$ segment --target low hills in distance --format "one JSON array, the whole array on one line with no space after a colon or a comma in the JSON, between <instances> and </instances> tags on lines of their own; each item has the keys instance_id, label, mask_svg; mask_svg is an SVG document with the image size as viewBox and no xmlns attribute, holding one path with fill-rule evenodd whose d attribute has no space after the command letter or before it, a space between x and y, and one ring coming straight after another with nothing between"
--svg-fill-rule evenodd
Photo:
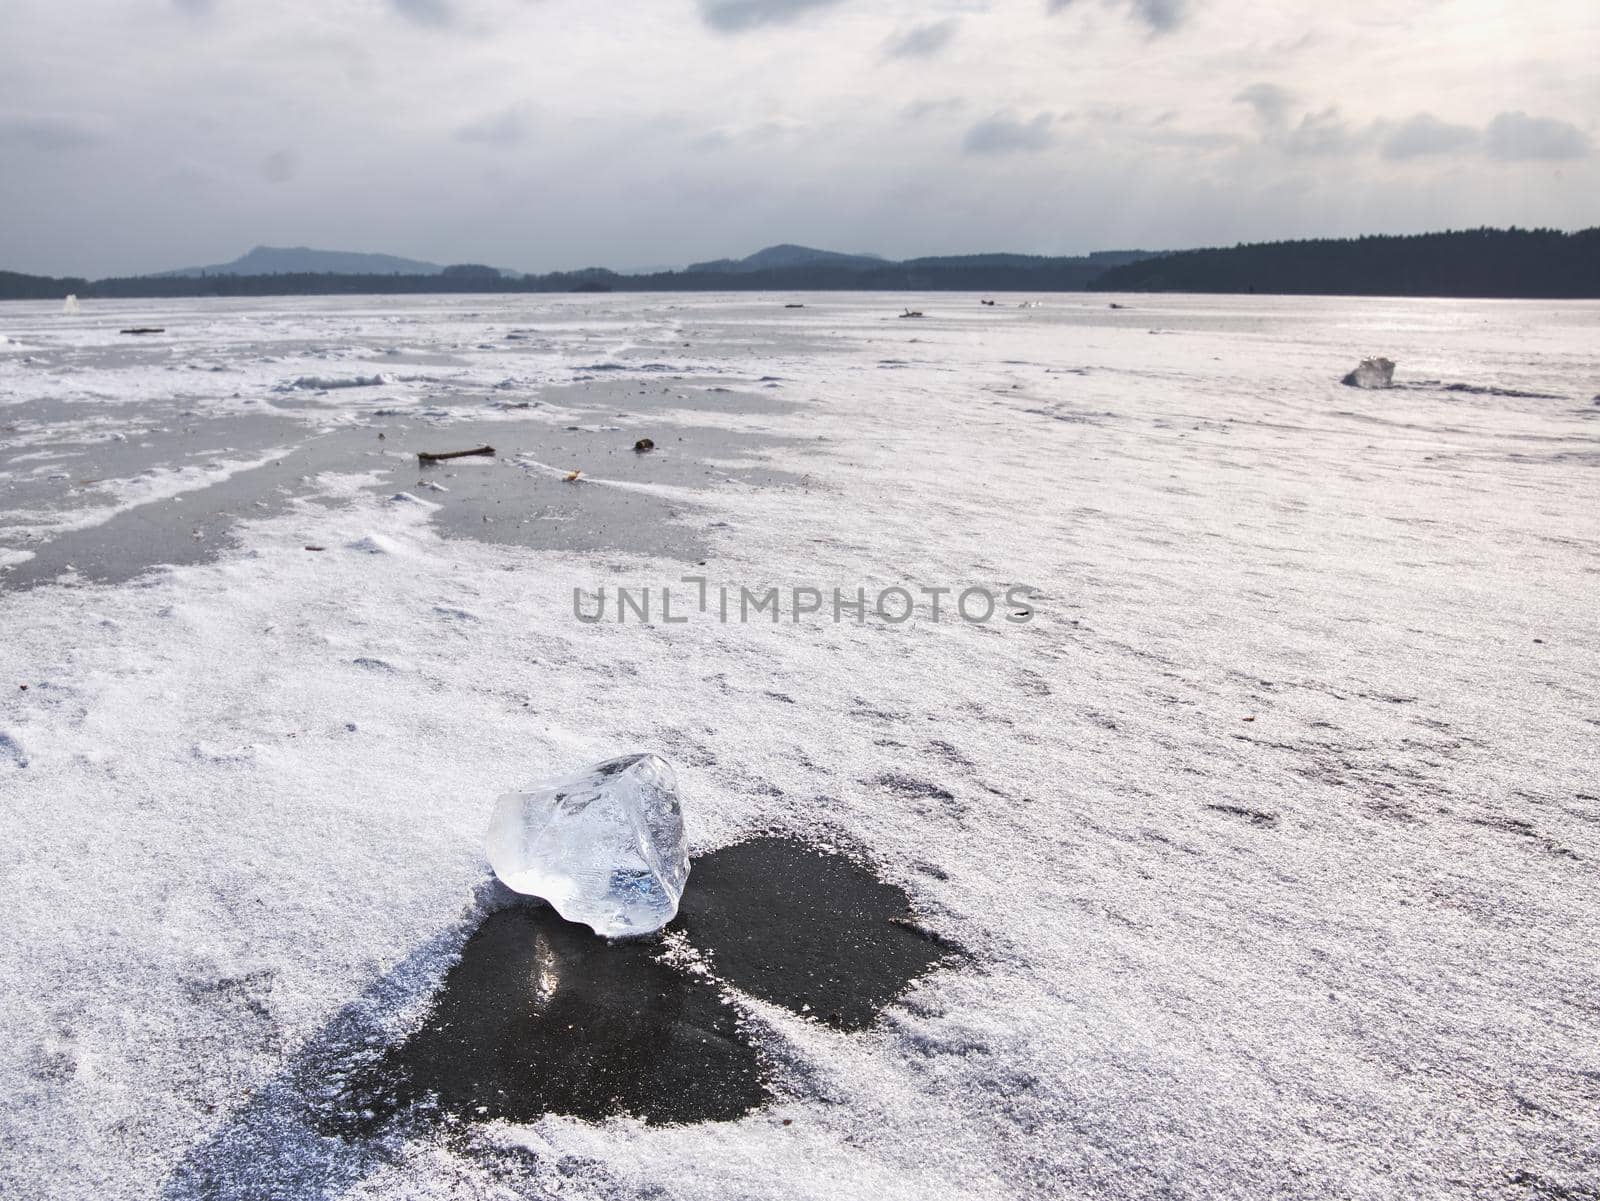
<instances>
[{"instance_id":1,"label":"low hills in distance","mask_svg":"<svg viewBox=\"0 0 1600 1201\"><path fill-rule=\"evenodd\" d=\"M692 264L683 270L688 273L741 274L769 270L808 266L826 265L849 270L863 270L884 266L885 260L879 256L867 254L844 254L791 244L779 244L764 249L739 260L724 259Z\"/></svg>"},{"instance_id":2,"label":"low hills in distance","mask_svg":"<svg viewBox=\"0 0 1600 1201\"><path fill-rule=\"evenodd\" d=\"M237 275L246 276L313 273L387 275L438 275L444 268L437 264L385 254L316 250L305 247L280 247L258 246L229 263L187 268L159 273L159 278L176 277L190 278L214 275Z\"/></svg>"},{"instance_id":3,"label":"low hills in distance","mask_svg":"<svg viewBox=\"0 0 1600 1201\"><path fill-rule=\"evenodd\" d=\"M260 246L230 264L142 276L95 280L44 277L0 271L0 299L59 299L71 293L83 298L450 293L761 291L1178 292L1510 298L1600 298L1600 227L1571 233L1513 228L1265 243L1178 252L1110 251L1067 257L997 253L890 260L867 254L844 254L783 243L744 258L701 262L682 269L623 274L602 268L534 275L476 264L444 265L380 255Z\"/></svg>"},{"instance_id":4,"label":"low hills in distance","mask_svg":"<svg viewBox=\"0 0 1600 1201\"><path fill-rule=\"evenodd\" d=\"M257 246L244 255L228 263L180 269L156 274L156 278L182 277L187 278L221 275L249 276L315 274L435 276L443 274L448 268L435 263L384 254L321 250L304 247L281 247ZM522 273L499 268L503 276L521 277Z\"/></svg>"}]
</instances>

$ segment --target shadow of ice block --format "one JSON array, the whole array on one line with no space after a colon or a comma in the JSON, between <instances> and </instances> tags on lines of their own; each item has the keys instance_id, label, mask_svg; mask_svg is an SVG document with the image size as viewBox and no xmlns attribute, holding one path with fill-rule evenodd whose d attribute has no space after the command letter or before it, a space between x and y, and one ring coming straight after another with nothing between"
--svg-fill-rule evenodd
<instances>
[{"instance_id":1,"label":"shadow of ice block","mask_svg":"<svg viewBox=\"0 0 1600 1201\"><path fill-rule=\"evenodd\" d=\"M422 1026L402 1042L331 1078L338 1084L325 1106L331 1129L371 1135L395 1122L531 1120L548 1111L595 1121L625 1113L656 1124L728 1120L769 1100L771 1069L725 992L729 986L845 1032L866 1029L909 983L940 960L944 953L908 915L907 895L847 859L784 838L761 838L714 852L701 859L679 915L668 929L696 951L709 976L659 940L607 942L545 907L521 905L491 914L473 933L437 991Z\"/></svg>"},{"instance_id":2,"label":"shadow of ice block","mask_svg":"<svg viewBox=\"0 0 1600 1201\"><path fill-rule=\"evenodd\" d=\"M777 1093L805 1087L790 1069L795 1051L738 1005L738 993L759 998L845 1033L865 1029L917 978L950 956L946 946L910 915L908 895L851 860L785 837L762 837L703 856L670 931L679 938L610 942L489 880L479 891L479 916L424 948L344 1010L280 1073L186 1156L163 1190L168 1201L216 1197L336 1197L398 1153L402 1136L439 1128L461 1132L488 1121L530 1122L549 1112L593 1121L627 1113L654 1125L729 1120L757 1109ZM389 1034L384 1014L410 1005L420 992L432 992L420 1025L401 1039ZM435 964L458 955L441 976Z\"/></svg>"}]
</instances>

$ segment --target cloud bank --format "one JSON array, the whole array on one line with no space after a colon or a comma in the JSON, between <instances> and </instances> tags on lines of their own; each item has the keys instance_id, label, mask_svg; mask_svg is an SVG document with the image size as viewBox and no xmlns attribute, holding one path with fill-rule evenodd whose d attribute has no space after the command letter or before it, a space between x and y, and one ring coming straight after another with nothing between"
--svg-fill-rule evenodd
<instances>
[{"instance_id":1,"label":"cloud bank","mask_svg":"<svg viewBox=\"0 0 1600 1201\"><path fill-rule=\"evenodd\" d=\"M488 262L531 270L692 262L791 241L902 257L1002 249L1047 253L1503 224L1592 225L1600 180L1592 47L1600 43L1600 7L1587 0L1508 6L1465 0L823 0L409 0L279 0L269 7L235 0L8 0L0 58L0 268L99 276L229 260L258 243L374 249L437 262Z\"/></svg>"}]
</instances>

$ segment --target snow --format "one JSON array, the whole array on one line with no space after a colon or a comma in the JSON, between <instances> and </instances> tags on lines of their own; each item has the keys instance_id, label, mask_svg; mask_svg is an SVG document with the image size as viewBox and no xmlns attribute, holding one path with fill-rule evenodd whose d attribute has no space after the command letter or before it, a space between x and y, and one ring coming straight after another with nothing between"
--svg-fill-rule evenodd
<instances>
[{"instance_id":1,"label":"snow","mask_svg":"<svg viewBox=\"0 0 1600 1201\"><path fill-rule=\"evenodd\" d=\"M294 1195L675 1197L1472 1196L1597 1188L1600 847L1597 481L1595 304L1140 297L1153 339L1085 296L992 310L963 295L915 300L928 316L907 330L900 297L812 297L798 314L760 297L427 298L103 305L64 326L53 304L0 306L0 327L53 364L50 371L0 356L0 413L48 397L127 421L173 388L158 356L203 354L243 374L183 376L189 403L232 413L317 362L402 343L445 382L395 385L483 421L508 374L563 384L598 362L653 386L670 360L685 392L779 376L794 410L662 413L652 420L770 431L768 461L807 483L747 488L708 477L691 516L714 548L704 568L650 556L582 555L440 537L428 504L390 502L355 463L279 513L242 521L222 557L124 584L0 592L0 901L9 929L0 947L0 1195L45 1198L182 1196L183 1164L240 1132L265 1136ZM305 1048L355 1005L379 1037L407 1030L482 912L483 837L494 797L534 779L647 746L678 766L692 855L774 828L859 852L912 894L920 920L973 954L920 980L871 1032L845 1035L773 1004L738 997L743 1018L777 1065L778 1103L737 1121L675 1128L560 1118L411 1141L352 1169L342 1151L271 1124ZM582 623L571 616L574 588L676 586L685 574L755 587L1035 586L1032 622ZM1556 400L1411 388L1368 396L1337 384L1353 355L1380 339L1411 375L1566 397ZM362 388L293 414L308 429L363 419ZM125 318L168 325L173 347L121 346L109 331ZM543 344L499 337L532 326Z\"/></svg>"}]
</instances>

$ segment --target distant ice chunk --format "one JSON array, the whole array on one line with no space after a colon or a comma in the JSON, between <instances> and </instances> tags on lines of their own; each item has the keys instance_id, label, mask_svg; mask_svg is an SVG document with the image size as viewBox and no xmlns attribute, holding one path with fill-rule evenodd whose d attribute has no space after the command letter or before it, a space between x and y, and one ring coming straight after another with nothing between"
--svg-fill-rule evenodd
<instances>
[{"instance_id":1,"label":"distant ice chunk","mask_svg":"<svg viewBox=\"0 0 1600 1201\"><path fill-rule=\"evenodd\" d=\"M357 388L387 386L395 382L394 377L380 373L369 376L339 377L302 376L277 386L274 391L281 392L304 391L323 391L350 388Z\"/></svg>"},{"instance_id":2,"label":"distant ice chunk","mask_svg":"<svg viewBox=\"0 0 1600 1201\"><path fill-rule=\"evenodd\" d=\"M393 555L401 553L401 546L393 540L375 533L371 533L348 544L348 549L363 553L375 555Z\"/></svg>"},{"instance_id":3,"label":"distant ice chunk","mask_svg":"<svg viewBox=\"0 0 1600 1201\"><path fill-rule=\"evenodd\" d=\"M1393 375L1396 364L1390 359L1383 357L1363 359L1360 364L1342 379L1342 383L1349 386L1365 389L1377 389L1388 388L1393 385Z\"/></svg>"},{"instance_id":4,"label":"distant ice chunk","mask_svg":"<svg viewBox=\"0 0 1600 1201\"><path fill-rule=\"evenodd\" d=\"M664 927L675 915L689 871L687 844L675 774L667 760L648 752L605 761L572 776L498 799L487 839L488 860L499 879L515 891L546 899L565 919L589 925L597 933L612 938L645 935Z\"/></svg>"}]
</instances>

